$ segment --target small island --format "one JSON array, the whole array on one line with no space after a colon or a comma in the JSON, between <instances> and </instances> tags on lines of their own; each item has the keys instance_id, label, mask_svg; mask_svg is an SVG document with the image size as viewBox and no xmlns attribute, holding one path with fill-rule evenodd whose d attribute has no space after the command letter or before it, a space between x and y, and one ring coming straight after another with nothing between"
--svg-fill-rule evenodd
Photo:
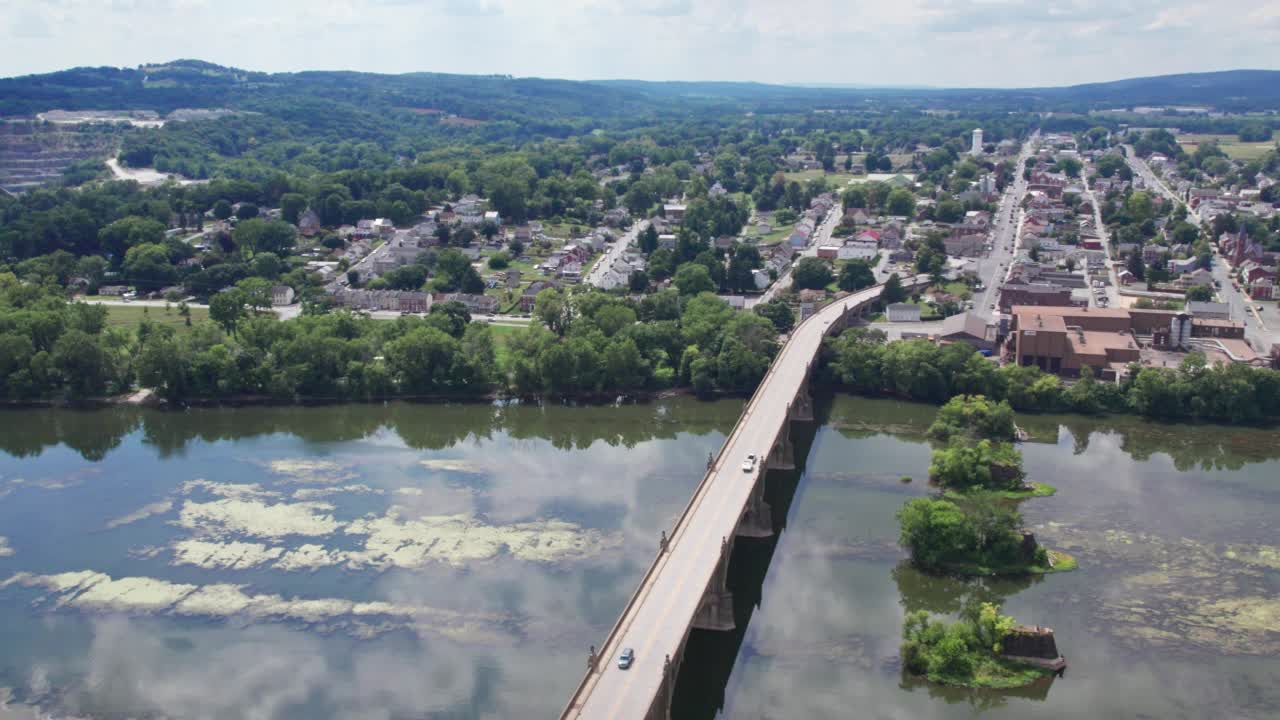
<instances>
[{"instance_id":1,"label":"small island","mask_svg":"<svg viewBox=\"0 0 1280 720\"><path fill-rule=\"evenodd\" d=\"M1061 675L1065 671L1066 661L1057 651L1052 628L1017 626L1014 617L1000 615L1000 608L996 603L971 603L965 605L958 620L950 623L932 619L928 612L921 610L908 615L904 624L901 652L905 670L937 683L965 687L1002 689L1021 687L1053 674Z\"/></svg>"}]
</instances>

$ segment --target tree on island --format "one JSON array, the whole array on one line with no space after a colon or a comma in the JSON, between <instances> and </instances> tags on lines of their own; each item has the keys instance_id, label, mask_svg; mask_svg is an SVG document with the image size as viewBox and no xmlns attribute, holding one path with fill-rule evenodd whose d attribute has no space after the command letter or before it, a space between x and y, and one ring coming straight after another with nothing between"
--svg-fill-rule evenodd
<instances>
[{"instance_id":1,"label":"tree on island","mask_svg":"<svg viewBox=\"0 0 1280 720\"><path fill-rule=\"evenodd\" d=\"M1021 455L1011 444L984 440L971 444L961 441L952 443L949 447L933 451L929 470L930 479L947 488L963 491L972 489L1009 490L1021 489L1025 474L1022 468Z\"/></svg>"},{"instance_id":2,"label":"tree on island","mask_svg":"<svg viewBox=\"0 0 1280 720\"><path fill-rule=\"evenodd\" d=\"M928 612L921 610L908 614L903 625L903 640L900 651L907 672L926 677L933 682L957 686L1007 688L1024 686L1053 671L1001 658L1006 642L1016 626L1016 619L1000 614L1001 607L994 603L970 601L965 604L957 621L951 623L932 619Z\"/></svg>"},{"instance_id":3,"label":"tree on island","mask_svg":"<svg viewBox=\"0 0 1280 720\"><path fill-rule=\"evenodd\" d=\"M1015 439L1016 429L1012 407L1006 401L994 401L982 395L958 395L949 400L940 410L928 432L931 438L946 441L957 436L967 436L997 440L1011 441Z\"/></svg>"}]
</instances>

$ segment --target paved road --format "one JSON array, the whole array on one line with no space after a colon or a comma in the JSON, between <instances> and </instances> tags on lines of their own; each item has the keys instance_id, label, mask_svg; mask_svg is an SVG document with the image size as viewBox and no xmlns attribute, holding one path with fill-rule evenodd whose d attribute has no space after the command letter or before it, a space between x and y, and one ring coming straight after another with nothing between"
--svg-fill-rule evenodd
<instances>
[{"instance_id":1,"label":"paved road","mask_svg":"<svg viewBox=\"0 0 1280 720\"><path fill-rule=\"evenodd\" d=\"M1280 343L1280 323L1275 310L1258 312L1256 308L1260 303L1252 303L1242 290L1236 289L1231 282L1231 264L1223 257L1215 253L1211 271L1218 284L1217 293L1220 301L1230 305L1230 319L1246 323L1246 339L1258 353L1267 354L1274 343ZM1186 207L1190 222L1201 225L1203 231L1203 222L1199 214L1174 193L1162 179L1155 175L1146 162L1138 157L1131 146L1126 145L1126 160L1136 175L1140 175L1149 187L1153 188L1170 200ZM1275 307L1270 302L1262 307Z\"/></svg>"},{"instance_id":2,"label":"paved road","mask_svg":"<svg viewBox=\"0 0 1280 720\"><path fill-rule=\"evenodd\" d=\"M1124 145L1126 162L1135 175L1141 177L1146 187L1155 190L1171 201L1185 205L1181 198L1158 176L1154 172L1146 162L1138 156L1131 145ZM1187 206L1188 213L1192 222L1198 224L1202 222L1198 212Z\"/></svg>"},{"instance_id":3,"label":"paved road","mask_svg":"<svg viewBox=\"0 0 1280 720\"><path fill-rule=\"evenodd\" d=\"M649 224L648 220L643 220L633 224L632 228L610 246L605 252L604 256L597 261L590 271L585 279L586 283L598 287L607 272L617 260L623 256L627 248L635 242L638 236Z\"/></svg>"},{"instance_id":4,"label":"paved road","mask_svg":"<svg viewBox=\"0 0 1280 720\"><path fill-rule=\"evenodd\" d=\"M618 633L601 651L600 664L564 716L568 718L644 718L661 686L665 656L676 656L720 557L722 539L733 535L756 479L740 469L748 454L766 455L786 418L789 404L794 398L830 324L841 316L845 302L831 304L797 327L727 439L717 465L696 490L684 520L672 536L669 552L662 555L655 569L637 591L636 601L621 619ZM619 670L615 659L624 647L634 648L636 662L630 670ZM847 297L848 305L870 300L880 295L880 285Z\"/></svg>"},{"instance_id":5,"label":"paved road","mask_svg":"<svg viewBox=\"0 0 1280 720\"><path fill-rule=\"evenodd\" d=\"M167 304L174 309L178 303L168 303L162 300L136 300L128 302L122 300L78 298L85 303L112 306L139 307L154 307L163 308ZM525 318L503 315L486 316L476 315L472 320L485 322L497 326L525 327L534 322L533 318ZM299 304L270 308L282 320L292 319L300 315L303 307ZM374 311L366 313L372 318L382 320L394 320L402 315L396 311ZM208 309L208 304L188 303L189 307Z\"/></svg>"},{"instance_id":6,"label":"paved road","mask_svg":"<svg viewBox=\"0 0 1280 720\"><path fill-rule=\"evenodd\" d=\"M839 199L811 236L809 244L799 252L800 257L796 258L767 290L748 304L749 308L758 303L768 302L782 292L790 288L792 284L791 271L795 264L803 256L816 256L817 248L830 243L833 232L838 226L843 214L840 208Z\"/></svg>"},{"instance_id":7,"label":"paved road","mask_svg":"<svg viewBox=\"0 0 1280 720\"><path fill-rule=\"evenodd\" d=\"M1118 276L1113 262L1114 258L1113 251L1106 225L1102 221L1100 202L1094 193L1087 179L1090 172L1090 166L1087 162L1081 173L1086 179L1084 183L1086 197L1093 206L1094 214L1094 221L1106 258L1109 283L1105 289L1108 307L1121 307ZM1097 298L1092 286L1090 286L1090 305L1098 305Z\"/></svg>"},{"instance_id":8,"label":"paved road","mask_svg":"<svg viewBox=\"0 0 1280 720\"><path fill-rule=\"evenodd\" d=\"M973 299L975 312L987 321L991 321L996 309L991 307L998 299L999 287L1007 277L1012 261L1016 255L1020 232L1024 216L1021 206L1021 202L1026 193L1027 183L1022 174L1022 168L1038 142L1038 131L1025 142L1016 160L1015 183L1007 188L1000 201L994 220L994 228L992 234L992 248L987 256L976 261L979 278L985 289L974 293Z\"/></svg>"}]
</instances>

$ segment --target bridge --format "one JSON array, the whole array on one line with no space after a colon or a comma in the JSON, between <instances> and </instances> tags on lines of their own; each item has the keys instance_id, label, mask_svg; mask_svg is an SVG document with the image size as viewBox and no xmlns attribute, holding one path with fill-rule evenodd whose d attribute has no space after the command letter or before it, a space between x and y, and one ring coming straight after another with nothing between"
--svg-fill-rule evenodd
<instances>
[{"instance_id":1,"label":"bridge","mask_svg":"<svg viewBox=\"0 0 1280 720\"><path fill-rule=\"evenodd\" d=\"M813 402L808 387L824 337L840 332L881 296L882 286L874 286L832 303L799 324L785 343L670 532L660 540L658 553L602 645L591 650L585 675L562 714L562 720L630 719L669 720L675 683L691 630L734 630L733 598L727 584L729 563L736 537L768 537L774 533L770 509L764 499L765 475L769 469L790 470L796 466L789 430L793 422L813 422ZM624 648L633 648L636 658L630 669L619 669L616 659ZM929 283L926 275L904 280L906 288ZM749 454L759 459L750 472L742 468Z\"/></svg>"}]
</instances>

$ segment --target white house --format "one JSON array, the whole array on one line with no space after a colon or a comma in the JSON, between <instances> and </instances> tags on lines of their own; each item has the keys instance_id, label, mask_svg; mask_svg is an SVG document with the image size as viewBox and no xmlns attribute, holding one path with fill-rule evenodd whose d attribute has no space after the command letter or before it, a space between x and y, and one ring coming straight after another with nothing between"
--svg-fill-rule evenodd
<instances>
[{"instance_id":1,"label":"white house","mask_svg":"<svg viewBox=\"0 0 1280 720\"><path fill-rule=\"evenodd\" d=\"M873 241L852 240L847 242L837 250L837 259L841 260L868 259L876 257L878 253L877 243Z\"/></svg>"},{"instance_id":2,"label":"white house","mask_svg":"<svg viewBox=\"0 0 1280 720\"><path fill-rule=\"evenodd\" d=\"M888 306L886 310L887 318L889 322L919 322L921 319L921 311L919 306L910 304L900 303L895 303Z\"/></svg>"}]
</instances>

